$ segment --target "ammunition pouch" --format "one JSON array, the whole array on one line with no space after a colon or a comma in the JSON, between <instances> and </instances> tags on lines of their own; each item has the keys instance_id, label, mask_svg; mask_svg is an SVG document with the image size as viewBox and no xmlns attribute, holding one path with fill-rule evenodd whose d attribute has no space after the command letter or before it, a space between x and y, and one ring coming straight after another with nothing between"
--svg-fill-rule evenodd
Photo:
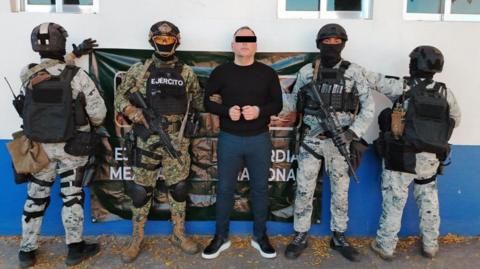
<instances>
[{"instance_id":1,"label":"ammunition pouch","mask_svg":"<svg viewBox=\"0 0 480 269\"><path fill-rule=\"evenodd\" d=\"M101 141L101 137L94 132L88 132L76 131L75 135L70 139L66 143L64 148L65 152L74 156L88 156L94 154L96 150L100 145Z\"/></svg>"},{"instance_id":2,"label":"ammunition pouch","mask_svg":"<svg viewBox=\"0 0 480 269\"><path fill-rule=\"evenodd\" d=\"M76 126L81 126L85 125L89 123L89 119L87 114L85 110L86 101L85 100L85 95L81 92L74 101L73 114L74 112L74 121Z\"/></svg>"},{"instance_id":3,"label":"ammunition pouch","mask_svg":"<svg viewBox=\"0 0 480 269\"><path fill-rule=\"evenodd\" d=\"M383 135L385 145L384 154L385 168L390 170L415 174L416 160L416 152L415 148L405 143L403 139L396 140L391 133L392 132L388 132Z\"/></svg>"},{"instance_id":4,"label":"ammunition pouch","mask_svg":"<svg viewBox=\"0 0 480 269\"><path fill-rule=\"evenodd\" d=\"M192 138L197 136L200 126L200 114L196 113L191 113L188 118L185 126L185 130L183 136L187 138Z\"/></svg>"}]
</instances>

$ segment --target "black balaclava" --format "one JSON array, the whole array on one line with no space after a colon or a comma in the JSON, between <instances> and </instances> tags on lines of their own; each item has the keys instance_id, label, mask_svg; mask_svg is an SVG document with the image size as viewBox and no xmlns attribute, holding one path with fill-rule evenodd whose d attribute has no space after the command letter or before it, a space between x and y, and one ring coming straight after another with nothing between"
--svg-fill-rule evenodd
<instances>
[{"instance_id":1,"label":"black balaclava","mask_svg":"<svg viewBox=\"0 0 480 269\"><path fill-rule=\"evenodd\" d=\"M341 53L345 46L345 41L344 43L343 39L341 44L325 44L320 41L319 45L320 49L320 54L321 62L322 66L329 68L331 68L341 61Z\"/></svg>"},{"instance_id":2,"label":"black balaclava","mask_svg":"<svg viewBox=\"0 0 480 269\"><path fill-rule=\"evenodd\" d=\"M173 43L175 44L165 45L161 45L155 44L156 46L155 52L155 56L159 59L163 61L170 61L174 59L175 51L171 54L167 56L160 55L158 51L163 52L171 52L175 45L176 47L177 43Z\"/></svg>"},{"instance_id":3,"label":"black balaclava","mask_svg":"<svg viewBox=\"0 0 480 269\"><path fill-rule=\"evenodd\" d=\"M64 61L64 59L66 52L65 50L61 51L52 51L48 52L42 51L44 52L39 52L41 58L47 58L54 59L62 61Z\"/></svg>"},{"instance_id":4,"label":"black balaclava","mask_svg":"<svg viewBox=\"0 0 480 269\"><path fill-rule=\"evenodd\" d=\"M435 72L419 70L418 71L417 66L416 59L411 58L410 60L409 67L410 76L413 78L425 78L431 80L432 80L435 73Z\"/></svg>"}]
</instances>

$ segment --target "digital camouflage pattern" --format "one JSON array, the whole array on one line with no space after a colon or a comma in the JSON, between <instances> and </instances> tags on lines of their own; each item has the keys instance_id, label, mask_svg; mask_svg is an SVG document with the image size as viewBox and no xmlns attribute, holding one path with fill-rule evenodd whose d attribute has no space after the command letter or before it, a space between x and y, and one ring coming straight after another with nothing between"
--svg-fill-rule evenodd
<instances>
[{"instance_id":1,"label":"digital camouflage pattern","mask_svg":"<svg viewBox=\"0 0 480 269\"><path fill-rule=\"evenodd\" d=\"M397 234L400 231L403 212L408 196L408 189L410 184L416 179L421 180L428 179L436 175L439 164L436 154L425 152L416 153L416 161L415 174L389 170L384 168L382 174L382 208L383 208L376 239L379 247L387 254L393 254L395 250L398 240ZM423 246L431 250L438 250L438 241L440 221L437 181L434 181L427 184L414 184L414 197L419 209L420 223L420 229ZM405 92L409 90L409 86L405 83L403 79L397 79L385 78L382 74L377 74L371 82L375 89L389 98L394 101ZM461 117L460 109L455 97L451 91L447 88L447 101L449 105L450 117L455 120L455 128L460 123ZM433 83L426 88L433 88Z\"/></svg>"},{"instance_id":2,"label":"digital camouflage pattern","mask_svg":"<svg viewBox=\"0 0 480 269\"><path fill-rule=\"evenodd\" d=\"M41 143L50 161L49 165L37 173L32 176L41 181L53 183L57 175L67 171L74 171L71 175L61 178L61 182L69 183L69 187L61 187L61 192L63 203L68 203L76 199L82 202L82 204L76 203L70 206L63 206L61 216L65 231L66 243L69 244L82 241L84 214L83 209L83 189L73 185L78 171L75 170L85 165L89 156L72 156L64 151L65 143ZM85 93L86 103L85 109L93 125L100 125L104 120L106 113L106 109L104 101L94 83L90 78L83 70L79 70L71 82L73 99L81 92ZM22 240L20 246L20 250L25 251L31 251L38 248L38 237L40 233L43 216L34 218L29 218L22 215ZM29 198L25 201L24 211L32 213L40 212L46 209L47 203L36 202L35 199L50 198L51 186L43 186L33 182L29 182L27 189ZM51 75L58 75L65 69L65 64L58 64L46 69ZM90 125L79 127L79 130L86 131L90 130ZM25 79L25 75L28 69L24 68L21 74L21 79Z\"/></svg>"},{"instance_id":3,"label":"digital camouflage pattern","mask_svg":"<svg viewBox=\"0 0 480 269\"><path fill-rule=\"evenodd\" d=\"M319 138L309 137L307 132L304 143L325 159L325 168L331 180L331 203L330 207L331 215L330 230L340 232L345 232L347 228L348 216L348 193L350 178L348 174L348 166L345 160L333 143L331 139L320 140ZM338 112L336 113L341 126L348 127L359 137L363 136L373 119L375 107L373 96L370 89L371 86L369 81L374 74L370 73L357 64L351 63L349 67L345 72L346 92L352 92L356 87L360 101L361 109L357 115L346 112ZM301 148L298 160L299 164L295 204L294 227L297 232L306 232L310 229L313 195L316 188L317 178L322 166L321 161L317 159L303 148ZM293 90L294 105L296 103L297 96L301 88L312 81L314 70L312 64L308 64L301 68L297 76L297 80ZM304 124L308 125L311 130L321 126L321 121L318 121L314 116L306 115L303 119ZM337 68L341 65L339 63L333 68Z\"/></svg>"}]
</instances>

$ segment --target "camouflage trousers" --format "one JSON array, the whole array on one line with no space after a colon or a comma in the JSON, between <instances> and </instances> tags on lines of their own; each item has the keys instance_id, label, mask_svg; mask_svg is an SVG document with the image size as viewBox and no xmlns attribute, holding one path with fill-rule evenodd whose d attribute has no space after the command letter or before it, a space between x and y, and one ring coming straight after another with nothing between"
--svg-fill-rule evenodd
<instances>
[{"instance_id":1,"label":"camouflage trousers","mask_svg":"<svg viewBox=\"0 0 480 269\"><path fill-rule=\"evenodd\" d=\"M395 250L398 239L397 235L401 227L401 221L404 207L408 197L408 188L415 178L420 181L433 177L436 174L439 162L435 154L423 152L416 154L416 161L415 174L401 172L384 169L382 173L382 194L383 200L382 205L383 209L376 238L378 244L386 253L393 254ZM413 189L414 197L419 208L420 228L423 246L430 248L438 248L438 240L440 223L438 193L436 181L425 184L414 184Z\"/></svg>"},{"instance_id":2,"label":"camouflage trousers","mask_svg":"<svg viewBox=\"0 0 480 269\"><path fill-rule=\"evenodd\" d=\"M324 157L326 170L330 178L331 188L331 199L330 208L331 214L330 229L333 231L343 232L347 229L348 215L348 192L350 180L348 173L348 166L345 160L333 143L331 139L320 140L316 138L306 137L304 143L320 155ZM294 229L298 232L306 232L310 229L313 206L312 203L318 175L322 166L322 161L318 159L301 147L298 158L297 187L296 191L294 215Z\"/></svg>"},{"instance_id":3,"label":"camouflage trousers","mask_svg":"<svg viewBox=\"0 0 480 269\"><path fill-rule=\"evenodd\" d=\"M175 143L175 145L180 144L177 148L181 153L181 160L183 164L180 164L176 159L171 157L161 146L153 152L163 157L161 161L146 156L142 156L141 162L147 164L151 164L155 165L162 164L161 172L165 178L165 182L168 187L183 181L188 177L190 169L190 157L188 150L190 142L188 138L183 138L181 143ZM159 169L155 170L149 170L139 167L133 167L133 179L136 184L146 187L155 187L159 174ZM148 217L149 212L153 201L153 194L152 199L140 208L132 207L132 221L139 222ZM181 202L175 201L169 194L168 196L171 214L173 216L185 217L186 202ZM142 141L141 139L137 139L138 147L148 151L148 145L155 143L159 138L155 136L151 136L147 141ZM169 135L173 141L177 134L178 133Z\"/></svg>"},{"instance_id":4,"label":"camouflage trousers","mask_svg":"<svg viewBox=\"0 0 480 269\"><path fill-rule=\"evenodd\" d=\"M77 174L77 168L84 166L89 158L85 156L79 157L70 155L63 150L65 143L49 143L42 145L50 161L49 165L37 173L33 174L34 179L29 182L27 187L28 191L28 196L24 206L24 212L22 218L22 238L20 246L20 250L27 252L38 249L38 237L40 233L43 218L43 214L47 207L50 200L51 187L57 174L61 179L61 195L63 202L63 207L61 213L62 220L65 231L66 244L76 243L82 241L83 225L84 218L83 205L84 194L81 185L81 180L75 181Z\"/></svg>"}]
</instances>

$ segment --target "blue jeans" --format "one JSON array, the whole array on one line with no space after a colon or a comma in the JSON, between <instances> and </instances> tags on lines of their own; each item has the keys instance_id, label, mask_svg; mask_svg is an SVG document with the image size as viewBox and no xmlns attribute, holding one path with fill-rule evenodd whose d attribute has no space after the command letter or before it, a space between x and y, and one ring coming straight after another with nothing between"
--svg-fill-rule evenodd
<instances>
[{"instance_id":1,"label":"blue jeans","mask_svg":"<svg viewBox=\"0 0 480 269\"><path fill-rule=\"evenodd\" d=\"M267 132L252 136L239 136L224 132L220 132L218 140L217 154L218 162L218 178L216 206L216 234L228 239L229 229L229 221L234 201L234 193L238 176L241 168L245 165L249 172L250 194L251 208L254 220L254 239L262 238L266 232L266 222L268 215L268 181L271 164L271 157L272 145L269 132Z\"/></svg>"}]
</instances>

